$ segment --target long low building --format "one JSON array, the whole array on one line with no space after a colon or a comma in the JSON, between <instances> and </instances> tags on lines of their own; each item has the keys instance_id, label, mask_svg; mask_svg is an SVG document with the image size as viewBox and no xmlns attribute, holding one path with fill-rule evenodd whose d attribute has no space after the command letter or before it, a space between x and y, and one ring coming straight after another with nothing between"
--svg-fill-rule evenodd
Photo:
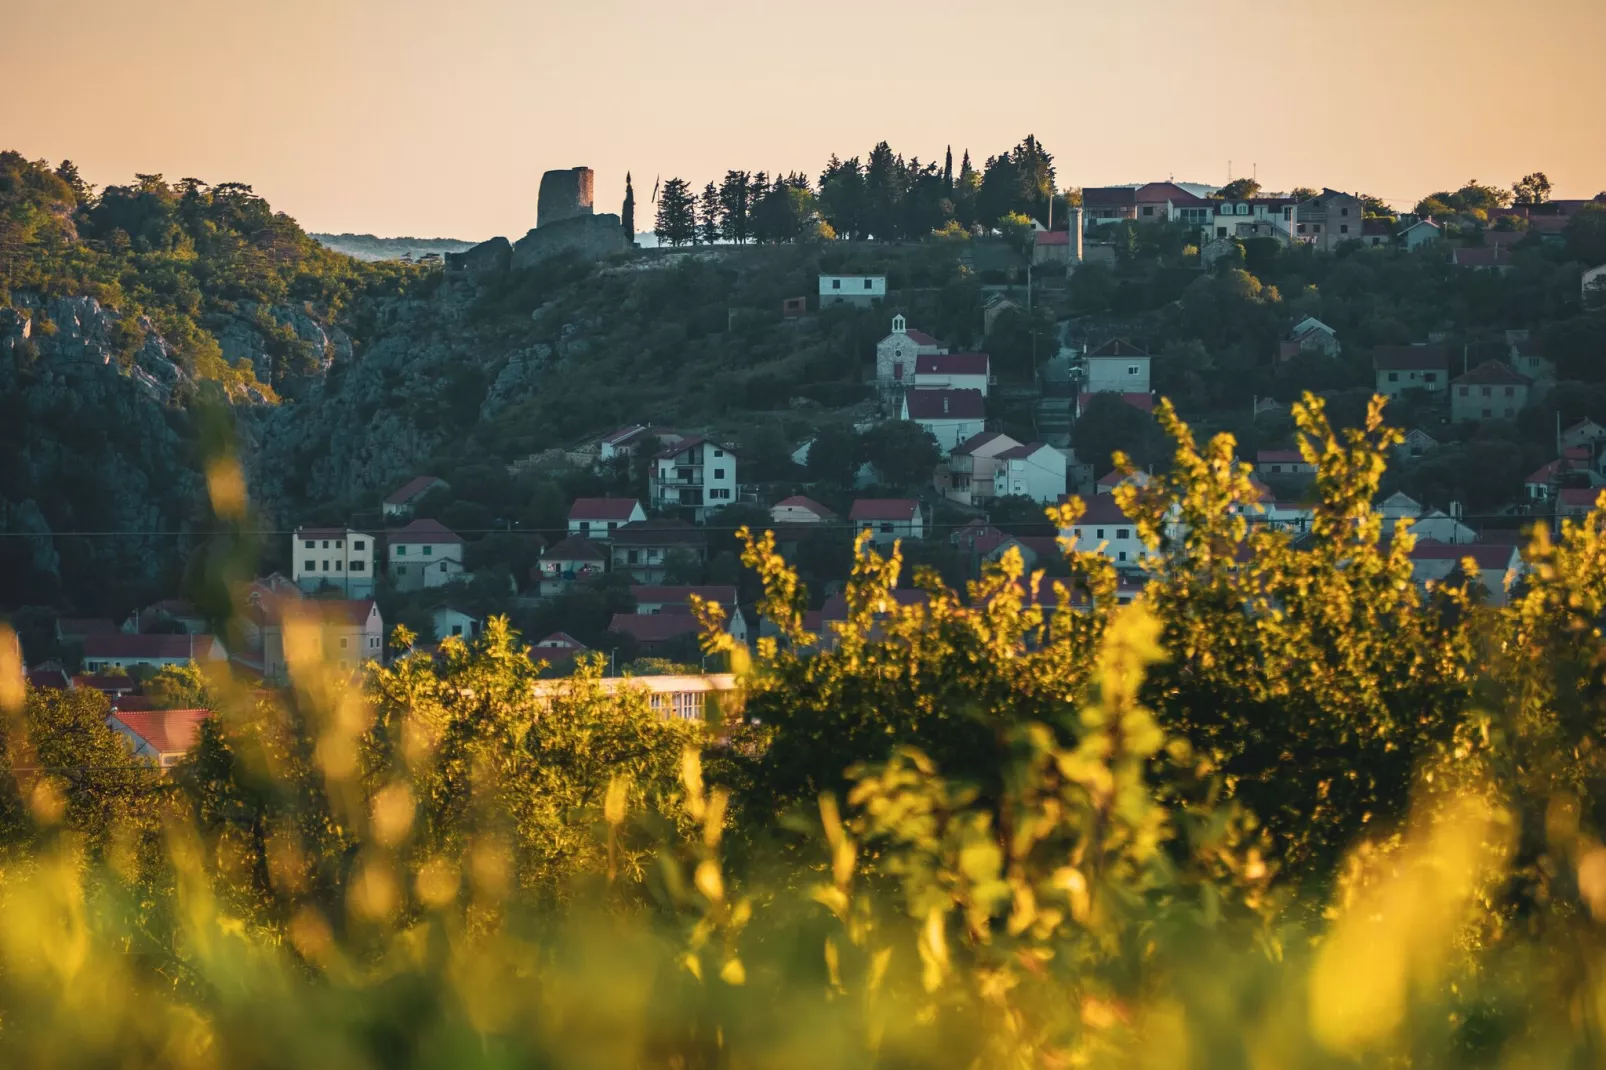
<instances>
[{"instance_id":1,"label":"long low building","mask_svg":"<svg viewBox=\"0 0 1606 1070\"><path fill-rule=\"evenodd\" d=\"M737 690L735 675L730 673L604 677L593 681L605 695L613 695L630 689L645 692L652 709L665 719L706 720L711 695L717 704L721 695L734 694ZM536 698L548 702L587 686L587 681L570 678L536 680L531 685ZM733 715L735 710L727 708L722 711L727 716Z\"/></svg>"}]
</instances>

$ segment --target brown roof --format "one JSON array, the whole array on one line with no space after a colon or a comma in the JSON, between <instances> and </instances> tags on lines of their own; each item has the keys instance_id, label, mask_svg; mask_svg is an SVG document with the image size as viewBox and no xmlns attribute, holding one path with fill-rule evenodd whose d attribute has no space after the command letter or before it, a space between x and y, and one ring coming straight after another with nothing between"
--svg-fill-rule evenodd
<instances>
[{"instance_id":1,"label":"brown roof","mask_svg":"<svg viewBox=\"0 0 1606 1070\"><path fill-rule=\"evenodd\" d=\"M1376 347L1373 352L1375 370L1380 371L1445 371L1448 367L1447 352L1442 345L1436 343L1424 345L1386 345Z\"/></svg>"},{"instance_id":2,"label":"brown roof","mask_svg":"<svg viewBox=\"0 0 1606 1070\"><path fill-rule=\"evenodd\" d=\"M404 484L384 500L383 505L403 505L427 492L437 483L442 482L437 477L424 475L416 477Z\"/></svg>"},{"instance_id":3,"label":"brown roof","mask_svg":"<svg viewBox=\"0 0 1606 1070\"><path fill-rule=\"evenodd\" d=\"M705 541L704 533L686 522L672 519L638 521L623 525L610 533L615 546L633 545L638 547L700 545Z\"/></svg>"},{"instance_id":4,"label":"brown roof","mask_svg":"<svg viewBox=\"0 0 1606 1070\"><path fill-rule=\"evenodd\" d=\"M1082 191L1082 204L1084 208L1097 207L1131 208L1135 206L1137 189L1129 187L1085 187Z\"/></svg>"},{"instance_id":5,"label":"brown roof","mask_svg":"<svg viewBox=\"0 0 1606 1070\"><path fill-rule=\"evenodd\" d=\"M1044 246L1069 245L1071 234L1067 231L1038 231L1034 237L1034 244Z\"/></svg>"},{"instance_id":6,"label":"brown roof","mask_svg":"<svg viewBox=\"0 0 1606 1070\"><path fill-rule=\"evenodd\" d=\"M1455 385L1531 385L1530 379L1498 361L1489 360L1481 363L1462 375L1450 381Z\"/></svg>"},{"instance_id":7,"label":"brown roof","mask_svg":"<svg viewBox=\"0 0 1606 1070\"><path fill-rule=\"evenodd\" d=\"M990 431L984 431L972 436L956 446L951 454L960 456L972 454L978 449L998 439L1007 437L1002 432Z\"/></svg>"},{"instance_id":8,"label":"brown roof","mask_svg":"<svg viewBox=\"0 0 1606 1070\"><path fill-rule=\"evenodd\" d=\"M127 727L130 732L144 741L160 755L183 754L193 747L198 737L200 724L212 713L206 709L187 709L139 711L119 709L112 714L113 718Z\"/></svg>"},{"instance_id":9,"label":"brown roof","mask_svg":"<svg viewBox=\"0 0 1606 1070\"><path fill-rule=\"evenodd\" d=\"M1409 557L1414 560L1450 560L1457 561L1470 556L1480 569L1486 571L1508 569L1519 556L1515 545L1508 543L1477 543L1451 544L1429 539L1418 540Z\"/></svg>"},{"instance_id":10,"label":"brown roof","mask_svg":"<svg viewBox=\"0 0 1606 1070\"><path fill-rule=\"evenodd\" d=\"M584 645L566 632L558 631L546 636L537 643L535 649L540 650L560 650L583 651L587 649Z\"/></svg>"},{"instance_id":11,"label":"brown roof","mask_svg":"<svg viewBox=\"0 0 1606 1070\"><path fill-rule=\"evenodd\" d=\"M981 419L985 417L985 401L980 391L973 389L916 389L904 394L910 420L967 419Z\"/></svg>"},{"instance_id":12,"label":"brown roof","mask_svg":"<svg viewBox=\"0 0 1606 1070\"><path fill-rule=\"evenodd\" d=\"M1147 351L1134 345L1125 339L1113 338L1087 353L1088 357L1113 357L1122 358L1151 356Z\"/></svg>"},{"instance_id":13,"label":"brown roof","mask_svg":"<svg viewBox=\"0 0 1606 1070\"><path fill-rule=\"evenodd\" d=\"M990 366L989 354L984 353L959 353L955 354L921 355L916 358L916 374L988 375Z\"/></svg>"},{"instance_id":14,"label":"brown roof","mask_svg":"<svg viewBox=\"0 0 1606 1070\"><path fill-rule=\"evenodd\" d=\"M688 635L696 635L701 631L701 625L697 618L688 614L649 614L615 613L610 623L609 630L629 635L644 643L660 642Z\"/></svg>"},{"instance_id":15,"label":"brown roof","mask_svg":"<svg viewBox=\"0 0 1606 1070\"><path fill-rule=\"evenodd\" d=\"M28 671L25 675L25 681L28 686L38 689L44 689L65 690L72 686L65 672L58 668L36 668Z\"/></svg>"},{"instance_id":16,"label":"brown roof","mask_svg":"<svg viewBox=\"0 0 1606 1070\"><path fill-rule=\"evenodd\" d=\"M56 623L58 633L63 636L84 636L118 631L117 627L111 620L103 618L59 618Z\"/></svg>"},{"instance_id":17,"label":"brown roof","mask_svg":"<svg viewBox=\"0 0 1606 1070\"><path fill-rule=\"evenodd\" d=\"M568 514L568 520L608 521L628 521L640 502L633 498L578 498L573 503Z\"/></svg>"},{"instance_id":18,"label":"brown roof","mask_svg":"<svg viewBox=\"0 0 1606 1070\"><path fill-rule=\"evenodd\" d=\"M1592 487L1588 488L1565 488L1558 492L1558 499L1562 505L1576 508L1591 509L1595 506L1602 491L1601 488Z\"/></svg>"},{"instance_id":19,"label":"brown roof","mask_svg":"<svg viewBox=\"0 0 1606 1070\"><path fill-rule=\"evenodd\" d=\"M1155 202L1163 200L1179 205L1198 205L1207 203L1205 200L1170 182L1151 182L1134 191L1134 201L1139 202Z\"/></svg>"},{"instance_id":20,"label":"brown roof","mask_svg":"<svg viewBox=\"0 0 1606 1070\"><path fill-rule=\"evenodd\" d=\"M897 588L889 592L892 601L903 607L929 605L932 596L926 590L914 588ZM845 621L848 616L848 604L844 595L836 594L827 598L820 612L822 623L828 621Z\"/></svg>"},{"instance_id":21,"label":"brown roof","mask_svg":"<svg viewBox=\"0 0 1606 1070\"><path fill-rule=\"evenodd\" d=\"M1084 513L1077 521L1075 526L1090 524L1128 524L1132 521L1116 503L1113 496L1108 494L1101 494L1085 500L1086 507Z\"/></svg>"},{"instance_id":22,"label":"brown roof","mask_svg":"<svg viewBox=\"0 0 1606 1070\"><path fill-rule=\"evenodd\" d=\"M563 561L592 561L603 562L607 560L607 552L589 539L582 536L571 536L548 548L542 558Z\"/></svg>"},{"instance_id":23,"label":"brown roof","mask_svg":"<svg viewBox=\"0 0 1606 1070\"><path fill-rule=\"evenodd\" d=\"M911 339L921 346L941 347L941 343L938 339L926 333L916 329L908 328L905 333Z\"/></svg>"},{"instance_id":24,"label":"brown roof","mask_svg":"<svg viewBox=\"0 0 1606 1070\"><path fill-rule=\"evenodd\" d=\"M158 659L203 658L212 656L215 637L208 635L133 634L117 632L85 636L84 655L86 659Z\"/></svg>"},{"instance_id":25,"label":"brown roof","mask_svg":"<svg viewBox=\"0 0 1606 1070\"><path fill-rule=\"evenodd\" d=\"M1458 266L1475 267L1492 267L1510 264L1512 257L1511 253L1499 246L1482 246L1480 247L1457 247L1452 250L1452 263Z\"/></svg>"},{"instance_id":26,"label":"brown roof","mask_svg":"<svg viewBox=\"0 0 1606 1070\"><path fill-rule=\"evenodd\" d=\"M108 695L129 693L139 689L139 683L127 675L109 673L107 674L80 674L72 678L72 686L79 689L100 691Z\"/></svg>"},{"instance_id":27,"label":"brown roof","mask_svg":"<svg viewBox=\"0 0 1606 1070\"><path fill-rule=\"evenodd\" d=\"M1257 452L1257 463L1261 464L1268 463L1305 463L1303 456L1296 450L1263 450Z\"/></svg>"},{"instance_id":28,"label":"brown roof","mask_svg":"<svg viewBox=\"0 0 1606 1070\"><path fill-rule=\"evenodd\" d=\"M836 519L836 514L831 510L820 503L804 495L793 495L776 503L775 508L785 507L805 509L824 519Z\"/></svg>"},{"instance_id":29,"label":"brown roof","mask_svg":"<svg viewBox=\"0 0 1606 1070\"><path fill-rule=\"evenodd\" d=\"M393 544L461 544L463 539L435 520L421 518L390 534L389 541Z\"/></svg>"},{"instance_id":30,"label":"brown roof","mask_svg":"<svg viewBox=\"0 0 1606 1070\"><path fill-rule=\"evenodd\" d=\"M1033 442L1016 446L1001 452L995 456L998 460L1024 459L1029 457L1043 449L1048 448L1044 442Z\"/></svg>"},{"instance_id":31,"label":"brown roof","mask_svg":"<svg viewBox=\"0 0 1606 1070\"><path fill-rule=\"evenodd\" d=\"M853 502L850 512L850 521L913 521L919 504L913 499L858 499Z\"/></svg>"},{"instance_id":32,"label":"brown roof","mask_svg":"<svg viewBox=\"0 0 1606 1070\"><path fill-rule=\"evenodd\" d=\"M735 585L631 585L630 591L638 605L645 603L689 603L693 595L724 606L735 605L737 593Z\"/></svg>"},{"instance_id":33,"label":"brown roof","mask_svg":"<svg viewBox=\"0 0 1606 1070\"><path fill-rule=\"evenodd\" d=\"M306 599L299 601L286 600L268 610L266 615L270 623L280 622L289 613L305 614L315 618L321 618L326 624L344 624L359 627L365 626L371 617L376 604L373 599Z\"/></svg>"}]
</instances>

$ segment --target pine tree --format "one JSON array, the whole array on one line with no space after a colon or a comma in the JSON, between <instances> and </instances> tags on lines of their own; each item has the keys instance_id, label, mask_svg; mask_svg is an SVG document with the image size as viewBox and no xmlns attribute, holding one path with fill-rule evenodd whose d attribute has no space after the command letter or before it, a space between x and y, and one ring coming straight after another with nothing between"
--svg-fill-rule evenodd
<instances>
[{"instance_id":1,"label":"pine tree","mask_svg":"<svg viewBox=\"0 0 1606 1070\"><path fill-rule=\"evenodd\" d=\"M728 172L719 189L721 211L722 234L728 240L739 244L744 243L749 235L750 177L746 172L732 170Z\"/></svg>"},{"instance_id":2,"label":"pine tree","mask_svg":"<svg viewBox=\"0 0 1606 1070\"><path fill-rule=\"evenodd\" d=\"M659 199L654 232L660 241L676 247L696 241L697 224L694 198L685 180L678 178L671 178L664 183Z\"/></svg>"},{"instance_id":3,"label":"pine tree","mask_svg":"<svg viewBox=\"0 0 1606 1070\"><path fill-rule=\"evenodd\" d=\"M943 173L943 188L950 196L953 190L954 178L951 145L946 149Z\"/></svg>"},{"instance_id":4,"label":"pine tree","mask_svg":"<svg viewBox=\"0 0 1606 1070\"><path fill-rule=\"evenodd\" d=\"M628 241L633 243L635 239L635 202L630 172L627 172L625 196L621 212L621 227Z\"/></svg>"},{"instance_id":5,"label":"pine tree","mask_svg":"<svg viewBox=\"0 0 1606 1070\"><path fill-rule=\"evenodd\" d=\"M701 195L699 217L700 239L704 244L713 245L719 241L721 230L721 206L719 190L711 180L705 187Z\"/></svg>"}]
</instances>

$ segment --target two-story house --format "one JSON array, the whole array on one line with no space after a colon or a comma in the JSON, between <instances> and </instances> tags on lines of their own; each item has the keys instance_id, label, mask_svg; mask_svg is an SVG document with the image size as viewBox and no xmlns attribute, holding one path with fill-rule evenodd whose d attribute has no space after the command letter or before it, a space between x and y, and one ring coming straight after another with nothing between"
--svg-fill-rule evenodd
<instances>
[{"instance_id":1,"label":"two-story house","mask_svg":"<svg viewBox=\"0 0 1606 1070\"><path fill-rule=\"evenodd\" d=\"M1002 432L983 431L967 439L952 450L945 464L939 465L935 474L934 482L937 490L951 500L968 505L983 504L994 496L994 476L998 463L997 456L1022 444Z\"/></svg>"},{"instance_id":2,"label":"two-story house","mask_svg":"<svg viewBox=\"0 0 1606 1070\"><path fill-rule=\"evenodd\" d=\"M989 355L985 353L923 354L916 357L913 386L917 389L948 389L977 390L985 397L992 381Z\"/></svg>"},{"instance_id":3,"label":"two-story house","mask_svg":"<svg viewBox=\"0 0 1606 1070\"><path fill-rule=\"evenodd\" d=\"M541 595L550 597L563 593L575 584L598 578L606 573L610 555L608 550L585 536L571 535L548 548L543 554L537 567Z\"/></svg>"},{"instance_id":4,"label":"two-story house","mask_svg":"<svg viewBox=\"0 0 1606 1070\"><path fill-rule=\"evenodd\" d=\"M1134 193L1135 220L1140 223L1160 223L1179 222L1201 227L1206 226L1212 214L1212 202L1196 195L1171 182L1152 182L1139 187Z\"/></svg>"},{"instance_id":5,"label":"two-story house","mask_svg":"<svg viewBox=\"0 0 1606 1070\"><path fill-rule=\"evenodd\" d=\"M443 586L464 578L464 540L435 520L421 518L388 535L388 566L393 586L399 591L410 591Z\"/></svg>"},{"instance_id":6,"label":"two-story house","mask_svg":"<svg viewBox=\"0 0 1606 1070\"><path fill-rule=\"evenodd\" d=\"M292 580L305 591L313 592L328 585L352 597L368 597L374 592L375 538L366 533L346 528L308 528L297 528L293 535L292 558Z\"/></svg>"},{"instance_id":7,"label":"two-story house","mask_svg":"<svg viewBox=\"0 0 1606 1070\"><path fill-rule=\"evenodd\" d=\"M690 510L694 519L700 522L709 514L733 503L737 495L737 456L731 448L694 435L667 448L656 457L650 481L650 500L655 508Z\"/></svg>"},{"instance_id":8,"label":"two-story house","mask_svg":"<svg viewBox=\"0 0 1606 1070\"><path fill-rule=\"evenodd\" d=\"M872 304L885 299L887 291L886 275L834 275L820 274L819 279L819 306L823 308L840 304L868 307Z\"/></svg>"},{"instance_id":9,"label":"two-story house","mask_svg":"<svg viewBox=\"0 0 1606 1070\"><path fill-rule=\"evenodd\" d=\"M918 501L911 499L856 499L850 508L850 519L855 535L865 530L872 531L872 544L882 548L890 547L895 541L902 539L924 539L924 522Z\"/></svg>"},{"instance_id":10,"label":"two-story house","mask_svg":"<svg viewBox=\"0 0 1606 1070\"><path fill-rule=\"evenodd\" d=\"M909 328L905 317L899 313L892 318L891 332L876 344L876 377L878 389L884 394L909 387L914 375L918 357L947 354L949 349L935 338L923 332Z\"/></svg>"},{"instance_id":11,"label":"two-story house","mask_svg":"<svg viewBox=\"0 0 1606 1070\"><path fill-rule=\"evenodd\" d=\"M83 640L82 667L88 673L101 673L111 669L156 671L169 666L184 666L225 660L227 655L220 641L212 635L197 634L130 633L115 631L86 635Z\"/></svg>"},{"instance_id":12,"label":"two-story house","mask_svg":"<svg viewBox=\"0 0 1606 1070\"><path fill-rule=\"evenodd\" d=\"M614 530L627 524L647 519L640 501L632 498L579 498L572 503L567 519L568 535L602 541L606 541Z\"/></svg>"},{"instance_id":13,"label":"two-story house","mask_svg":"<svg viewBox=\"0 0 1606 1070\"><path fill-rule=\"evenodd\" d=\"M265 622L263 629L263 673L266 681L284 683L289 675L285 638L286 629L309 628L316 641L312 652L325 667L345 672L354 672L368 661L383 661L384 626L377 603L373 599L339 600L314 599L279 603Z\"/></svg>"},{"instance_id":14,"label":"two-story house","mask_svg":"<svg viewBox=\"0 0 1606 1070\"><path fill-rule=\"evenodd\" d=\"M995 456L993 496L998 497L1012 496L1025 497L1040 503L1056 502L1065 495L1067 488L1067 464L1065 455L1059 450L1040 442L1013 446Z\"/></svg>"},{"instance_id":15,"label":"two-story house","mask_svg":"<svg viewBox=\"0 0 1606 1070\"><path fill-rule=\"evenodd\" d=\"M1212 238L1236 238L1241 240L1259 237L1273 237L1287 244L1293 242L1298 215L1298 204L1293 198L1258 197L1245 199L1214 198L1209 202L1211 214L1206 224L1208 236Z\"/></svg>"},{"instance_id":16,"label":"two-story house","mask_svg":"<svg viewBox=\"0 0 1606 1070\"><path fill-rule=\"evenodd\" d=\"M728 585L634 585L629 589L636 602L636 614L643 615L678 614L693 616L691 601L694 596L704 601L719 605L724 612L726 630L739 641L747 642L748 630L745 618L738 605L736 587Z\"/></svg>"},{"instance_id":17,"label":"two-story house","mask_svg":"<svg viewBox=\"0 0 1606 1070\"><path fill-rule=\"evenodd\" d=\"M1149 393L1151 389L1150 378L1151 355L1145 350L1123 339L1115 338L1084 354L1083 360L1083 391L1089 393Z\"/></svg>"},{"instance_id":18,"label":"two-story house","mask_svg":"<svg viewBox=\"0 0 1606 1070\"><path fill-rule=\"evenodd\" d=\"M1487 420L1513 420L1528 402L1531 380L1498 361L1485 361L1450 382L1451 422L1460 423Z\"/></svg>"},{"instance_id":19,"label":"two-story house","mask_svg":"<svg viewBox=\"0 0 1606 1070\"><path fill-rule=\"evenodd\" d=\"M703 531L681 520L659 519L633 523L617 529L609 549L612 571L625 573L641 584L662 584L676 566L694 567L707 562L707 540Z\"/></svg>"},{"instance_id":20,"label":"two-story house","mask_svg":"<svg viewBox=\"0 0 1606 1070\"><path fill-rule=\"evenodd\" d=\"M1076 551L1099 553L1121 570L1136 569L1148 554L1134 523L1109 495L1095 495L1086 505L1085 511L1075 524L1059 531L1060 538L1067 541Z\"/></svg>"},{"instance_id":21,"label":"two-story house","mask_svg":"<svg viewBox=\"0 0 1606 1070\"><path fill-rule=\"evenodd\" d=\"M985 401L981 392L973 389L923 389L907 391L904 396L901 416L903 420L915 422L933 435L945 457L960 444L983 430L985 421Z\"/></svg>"},{"instance_id":22,"label":"two-story house","mask_svg":"<svg viewBox=\"0 0 1606 1070\"><path fill-rule=\"evenodd\" d=\"M1134 219L1137 211L1136 187L1084 187L1082 194L1083 232L1092 232L1100 227Z\"/></svg>"},{"instance_id":23,"label":"two-story house","mask_svg":"<svg viewBox=\"0 0 1606 1070\"><path fill-rule=\"evenodd\" d=\"M1360 199L1350 194L1325 188L1319 194L1295 206L1294 227L1296 241L1311 245L1324 252L1331 252L1344 242L1362 240L1364 207Z\"/></svg>"},{"instance_id":24,"label":"two-story house","mask_svg":"<svg viewBox=\"0 0 1606 1070\"><path fill-rule=\"evenodd\" d=\"M1391 398L1413 389L1437 392L1444 390L1448 382L1448 354L1441 344L1416 344L1405 346L1379 346L1374 350L1375 388L1377 392Z\"/></svg>"}]
</instances>

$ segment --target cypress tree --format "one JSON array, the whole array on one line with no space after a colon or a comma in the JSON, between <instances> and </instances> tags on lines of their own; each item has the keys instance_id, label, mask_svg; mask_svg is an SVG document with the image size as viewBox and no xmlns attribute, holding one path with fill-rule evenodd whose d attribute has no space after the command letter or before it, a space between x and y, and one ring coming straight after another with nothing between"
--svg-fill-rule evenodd
<instances>
[{"instance_id":1,"label":"cypress tree","mask_svg":"<svg viewBox=\"0 0 1606 1070\"><path fill-rule=\"evenodd\" d=\"M945 192L951 194L953 189L953 179L954 181L952 153L950 144L946 150L943 174L943 184Z\"/></svg>"},{"instance_id":2,"label":"cypress tree","mask_svg":"<svg viewBox=\"0 0 1606 1070\"><path fill-rule=\"evenodd\" d=\"M631 174L627 172L625 195L621 211L621 226L628 241L633 243L635 239L635 202L632 185Z\"/></svg>"}]
</instances>

